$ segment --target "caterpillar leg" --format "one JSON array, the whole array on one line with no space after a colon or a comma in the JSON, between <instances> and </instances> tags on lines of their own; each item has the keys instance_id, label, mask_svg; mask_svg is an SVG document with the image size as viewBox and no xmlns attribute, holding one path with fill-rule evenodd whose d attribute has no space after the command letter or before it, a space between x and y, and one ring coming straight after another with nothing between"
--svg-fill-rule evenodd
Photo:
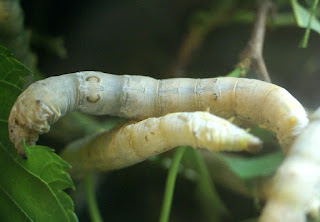
<instances>
[{"instance_id":1,"label":"caterpillar leg","mask_svg":"<svg viewBox=\"0 0 320 222\"><path fill-rule=\"evenodd\" d=\"M254 152L260 150L262 142L257 138L251 135L244 130L223 119L206 112L195 112L191 113L173 113L157 118L151 118L135 123L131 123L111 132L102 131L88 137L79 140L69 145L62 154L63 158L73 166L71 174L77 176L92 171L117 169L132 165L142 161L150 157L167 151L178 146L192 146L196 148L204 148L213 151L245 151Z\"/></svg>"}]
</instances>

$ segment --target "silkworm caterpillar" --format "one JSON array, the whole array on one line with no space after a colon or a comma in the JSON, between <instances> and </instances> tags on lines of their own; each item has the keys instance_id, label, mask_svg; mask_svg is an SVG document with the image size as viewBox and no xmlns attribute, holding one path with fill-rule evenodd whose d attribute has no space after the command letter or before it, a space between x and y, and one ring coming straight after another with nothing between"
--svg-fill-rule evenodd
<instances>
[{"instance_id":1,"label":"silkworm caterpillar","mask_svg":"<svg viewBox=\"0 0 320 222\"><path fill-rule=\"evenodd\" d=\"M298 222L306 221L306 214L310 209L315 202L319 202L320 184L320 112L320 108L318 108L316 112L311 116L311 121L302 134L297 137L285 160L279 168L272 180L270 189L268 193L268 199L259 221L261 222L270 221L283 221ZM319 212L319 203L315 206Z\"/></svg>"},{"instance_id":2,"label":"silkworm caterpillar","mask_svg":"<svg viewBox=\"0 0 320 222\"><path fill-rule=\"evenodd\" d=\"M175 112L182 112L203 111L209 109L211 113L224 118L236 117L243 120L249 120L275 132L280 142L285 149L289 147L293 140L309 122L305 111L301 104L286 90L276 85L252 79L225 77L220 78L198 79L182 78L159 80L144 76L114 75L91 71L69 74L48 78L34 83L19 96L12 109L9 118L9 130L10 138L20 154L24 154L21 144L22 138L25 138L27 144L33 144L38 140L38 135L49 131L51 125L68 112L73 111L78 111L94 115L103 115L108 114L127 118L140 120L151 117L156 117Z\"/></svg>"},{"instance_id":3,"label":"silkworm caterpillar","mask_svg":"<svg viewBox=\"0 0 320 222\"><path fill-rule=\"evenodd\" d=\"M167 151L175 147L188 145L197 148L205 148L211 151L258 151L261 147L262 142L258 138L251 135L244 130L223 119L206 112L193 112L191 113L183 112L170 114L157 118L149 118L136 123L131 123L111 132L102 131L90 136L84 138L71 144L65 149L61 155L64 159L72 165L71 175L76 176L84 174L90 171L118 169L138 163L150 157Z\"/></svg>"}]
</instances>

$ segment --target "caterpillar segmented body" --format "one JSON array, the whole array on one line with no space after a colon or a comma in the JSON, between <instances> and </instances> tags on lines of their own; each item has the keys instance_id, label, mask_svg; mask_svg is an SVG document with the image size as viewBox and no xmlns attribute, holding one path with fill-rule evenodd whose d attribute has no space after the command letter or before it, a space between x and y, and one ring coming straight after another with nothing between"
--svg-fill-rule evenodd
<instances>
[{"instance_id":1,"label":"caterpillar segmented body","mask_svg":"<svg viewBox=\"0 0 320 222\"><path fill-rule=\"evenodd\" d=\"M320 132L320 108L311 116L311 121L302 134L298 136L290 150L285 160L279 168L272 180L270 189L268 193L268 199L259 221L261 222L272 221L276 222L285 221L300 222L307 221L306 214L314 207L316 211L319 211L320 175L320 142L319 138ZM312 206L316 203L316 206Z\"/></svg>"},{"instance_id":2,"label":"caterpillar segmented body","mask_svg":"<svg viewBox=\"0 0 320 222\"><path fill-rule=\"evenodd\" d=\"M157 118L149 118L136 123L131 123L111 132L102 131L90 136L86 137L68 145L60 156L73 166L70 172L73 176L80 176L92 171L117 169L132 165L142 161L150 157L167 151L175 147L183 145L188 145L197 148L205 148L211 151L249 151L253 152L257 151L261 148L262 142L258 138L251 135L244 130L223 119L206 112L194 112L190 113L185 112L181 113L173 113Z\"/></svg>"},{"instance_id":3,"label":"caterpillar segmented body","mask_svg":"<svg viewBox=\"0 0 320 222\"><path fill-rule=\"evenodd\" d=\"M204 111L209 109L211 113L224 118L236 117L243 120L249 120L275 132L280 142L285 149L289 147L293 140L308 123L306 112L300 103L284 89L276 85L252 79L225 77L220 78L198 79L182 78L159 80L144 76L114 75L91 71L85 71L48 78L34 83L19 96L11 111L9 119L9 130L10 138L20 154L24 153L21 144L22 138L26 139L27 144L33 144L38 140L38 135L49 131L51 125L68 112L78 111L94 115L111 115L140 120L152 117L156 117L175 112L183 112Z\"/></svg>"}]
</instances>

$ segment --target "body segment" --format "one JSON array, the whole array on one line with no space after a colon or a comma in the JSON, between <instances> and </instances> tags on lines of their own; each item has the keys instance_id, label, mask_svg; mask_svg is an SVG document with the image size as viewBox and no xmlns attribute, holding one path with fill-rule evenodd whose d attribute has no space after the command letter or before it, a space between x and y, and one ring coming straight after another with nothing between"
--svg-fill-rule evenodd
<instances>
[{"instance_id":1,"label":"body segment","mask_svg":"<svg viewBox=\"0 0 320 222\"><path fill-rule=\"evenodd\" d=\"M298 135L308 122L307 116L304 109L299 102L284 89L273 84L251 79L226 77L205 79L196 79L182 78L159 80L144 76L114 75L91 71L87 71L53 77L36 82L20 95L10 113L9 122L10 139L14 142L19 152L23 152L20 146L21 141L24 136L28 145L36 142L39 134L48 132L51 124L55 122L67 112L78 111L94 115L111 115L140 120L152 117L157 117L174 112L187 112L208 110L213 114L226 118L235 116L241 120L249 120L275 132L284 149L288 148L294 138Z\"/></svg>"},{"instance_id":2,"label":"body segment","mask_svg":"<svg viewBox=\"0 0 320 222\"><path fill-rule=\"evenodd\" d=\"M307 221L306 214L315 207L315 211L319 214L320 175L320 108L312 115L310 124L309 124L301 135L296 139L285 160L279 168L272 180L270 189L268 193L267 202L260 219L261 222L271 221L278 222L283 221L302 222Z\"/></svg>"},{"instance_id":3,"label":"body segment","mask_svg":"<svg viewBox=\"0 0 320 222\"><path fill-rule=\"evenodd\" d=\"M196 148L204 148L213 151L249 151L253 152L257 151L261 148L262 142L257 138L251 135L244 130L223 119L206 112L194 112L190 113L184 112L182 113L173 113L157 118L149 118L136 123L128 124L111 132L103 131L79 140L71 144L65 149L61 155L64 159L72 165L71 174L75 176L83 175L90 171L118 169L138 163L150 157L167 151L178 146L192 146Z\"/></svg>"}]
</instances>

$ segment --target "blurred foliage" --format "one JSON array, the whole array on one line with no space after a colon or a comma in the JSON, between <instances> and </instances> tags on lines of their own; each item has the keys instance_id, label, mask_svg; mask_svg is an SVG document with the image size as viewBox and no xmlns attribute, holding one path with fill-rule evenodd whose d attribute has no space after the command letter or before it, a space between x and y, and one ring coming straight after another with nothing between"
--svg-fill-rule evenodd
<instances>
[{"instance_id":1,"label":"blurred foliage","mask_svg":"<svg viewBox=\"0 0 320 222\"><path fill-rule=\"evenodd\" d=\"M306 28L305 34L301 43L301 46L305 48L307 46L310 33L310 28L319 34L320 34L320 23L318 19L313 17L315 17L316 9L318 4L318 0L310 1L305 1L310 5L311 3L310 10L307 10L300 5L297 1L298 0L291 0L291 2L294 13L298 26L301 27Z\"/></svg>"}]
</instances>

